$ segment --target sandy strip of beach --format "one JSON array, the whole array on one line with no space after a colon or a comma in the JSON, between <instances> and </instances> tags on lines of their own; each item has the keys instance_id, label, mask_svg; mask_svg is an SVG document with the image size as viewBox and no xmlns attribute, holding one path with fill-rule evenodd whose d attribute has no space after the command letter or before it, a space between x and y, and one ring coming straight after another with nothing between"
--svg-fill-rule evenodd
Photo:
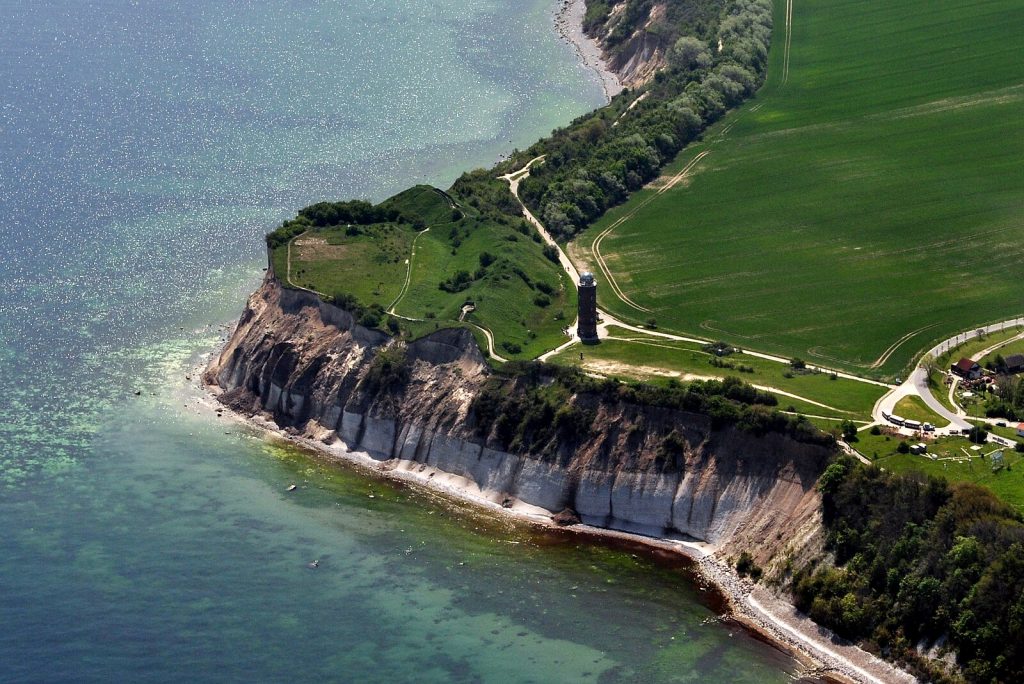
<instances>
[{"instance_id":1,"label":"sandy strip of beach","mask_svg":"<svg viewBox=\"0 0 1024 684\"><path fill-rule=\"evenodd\" d=\"M609 69L603 58L601 49L595 40L587 36L583 30L583 21L586 9L585 0L559 0L561 4L555 18L555 27L562 39L573 45L582 64L595 73L603 88L605 95L609 100L623 90L623 86L614 72Z\"/></svg>"}]
</instances>

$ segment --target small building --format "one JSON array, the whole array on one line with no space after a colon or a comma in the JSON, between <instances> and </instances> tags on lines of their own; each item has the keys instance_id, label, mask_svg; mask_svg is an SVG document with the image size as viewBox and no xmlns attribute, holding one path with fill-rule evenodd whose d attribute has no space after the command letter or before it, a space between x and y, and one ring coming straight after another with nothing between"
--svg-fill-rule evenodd
<instances>
[{"instance_id":1,"label":"small building","mask_svg":"<svg viewBox=\"0 0 1024 684\"><path fill-rule=\"evenodd\" d=\"M910 446L910 453L914 455L920 455L925 454L927 450L927 446L923 443L919 443Z\"/></svg>"},{"instance_id":2,"label":"small building","mask_svg":"<svg viewBox=\"0 0 1024 684\"><path fill-rule=\"evenodd\" d=\"M578 290L578 336L584 343L593 343L598 342L597 317L596 281L593 274L588 271L580 275Z\"/></svg>"},{"instance_id":3,"label":"small building","mask_svg":"<svg viewBox=\"0 0 1024 684\"><path fill-rule=\"evenodd\" d=\"M1024 372L1024 354L1014 354L1004 358L1005 368L1005 372L1008 374L1015 374Z\"/></svg>"},{"instance_id":4,"label":"small building","mask_svg":"<svg viewBox=\"0 0 1024 684\"><path fill-rule=\"evenodd\" d=\"M1024 422L1017 424L1017 428L1016 432L1017 436L1024 437Z\"/></svg>"},{"instance_id":5,"label":"small building","mask_svg":"<svg viewBox=\"0 0 1024 684\"><path fill-rule=\"evenodd\" d=\"M951 372L967 380L973 380L977 379L981 376L982 372L981 366L976 362L968 358L961 358L957 363L951 366Z\"/></svg>"}]
</instances>

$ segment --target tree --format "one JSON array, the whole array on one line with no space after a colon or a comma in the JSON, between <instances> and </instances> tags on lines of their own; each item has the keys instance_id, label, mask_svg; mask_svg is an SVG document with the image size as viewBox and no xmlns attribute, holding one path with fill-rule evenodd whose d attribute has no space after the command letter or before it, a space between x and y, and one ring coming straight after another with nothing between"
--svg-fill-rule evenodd
<instances>
[{"instance_id":1,"label":"tree","mask_svg":"<svg viewBox=\"0 0 1024 684\"><path fill-rule=\"evenodd\" d=\"M670 59L673 64L682 68L691 69L701 69L709 67L713 60L706 43L694 37L685 36L678 39L673 47Z\"/></svg>"},{"instance_id":2,"label":"tree","mask_svg":"<svg viewBox=\"0 0 1024 684\"><path fill-rule=\"evenodd\" d=\"M929 383L932 383L931 377L938 369L937 363L935 357L930 354L925 354L921 360L920 365L929 376Z\"/></svg>"}]
</instances>

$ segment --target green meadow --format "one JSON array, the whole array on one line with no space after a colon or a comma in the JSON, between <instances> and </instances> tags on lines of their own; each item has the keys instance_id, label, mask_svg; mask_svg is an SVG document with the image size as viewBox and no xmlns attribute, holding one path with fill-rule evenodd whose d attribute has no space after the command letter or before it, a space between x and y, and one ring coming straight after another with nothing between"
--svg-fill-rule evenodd
<instances>
[{"instance_id":1,"label":"green meadow","mask_svg":"<svg viewBox=\"0 0 1024 684\"><path fill-rule=\"evenodd\" d=\"M702 142L687 149L662 176L671 176L706 151L685 180L663 193L648 188L602 218L571 246L575 257L607 281L594 250L595 240L626 216L598 245L608 271L636 308L618 299L607 282L599 290L599 303L619 317L639 324L654 317L660 327L878 377L899 377L916 354L933 342L978 325L1024 313L1024 15L1011 0L963 1L846 2L795 3L788 78L783 84L785 37L784 2L778 2L768 83L758 96L708 131Z\"/></svg>"},{"instance_id":2,"label":"green meadow","mask_svg":"<svg viewBox=\"0 0 1024 684\"><path fill-rule=\"evenodd\" d=\"M918 472L955 481L971 482L989 488L1004 500L1020 509L1024 509L1024 454L1017 453L1012 449L1002 449L1003 457L1002 467L993 464L991 454L998 449L995 445L987 444L977 451L971 449L972 445L964 438L944 438L928 443L928 451L935 459L924 456L899 453L895 450L902 438L895 436L876 436L859 433L859 442L852 445L882 468L895 472Z\"/></svg>"},{"instance_id":3,"label":"green meadow","mask_svg":"<svg viewBox=\"0 0 1024 684\"><path fill-rule=\"evenodd\" d=\"M722 378L733 376L777 394L779 408L805 414L844 419L869 421L872 407L886 391L884 387L842 378L833 379L831 374L795 371L787 365L737 352L721 358L704 350L697 344L647 337L611 326L608 337L598 345L582 347L574 346L555 356L553 361L608 375L646 380L673 377L685 380L688 376Z\"/></svg>"},{"instance_id":4,"label":"green meadow","mask_svg":"<svg viewBox=\"0 0 1024 684\"><path fill-rule=\"evenodd\" d=\"M531 359L567 340L561 330L575 319L576 289L562 268L543 255L540 236L522 220L483 214L467 204L453 208L450 197L428 186L417 186L383 202L380 206L399 211L404 222L344 225L310 229L273 249L272 257L276 275L284 281L290 269L291 284L331 296L348 295L362 306L395 311L387 320L412 339L441 328L474 324L492 332L497 354L507 358ZM484 350L487 342L473 327Z\"/></svg>"}]
</instances>

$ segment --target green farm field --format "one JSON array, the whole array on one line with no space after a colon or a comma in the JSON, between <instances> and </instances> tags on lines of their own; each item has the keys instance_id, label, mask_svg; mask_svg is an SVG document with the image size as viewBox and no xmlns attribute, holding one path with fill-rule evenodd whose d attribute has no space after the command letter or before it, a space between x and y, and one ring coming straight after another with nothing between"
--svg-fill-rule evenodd
<instances>
[{"instance_id":1,"label":"green farm field","mask_svg":"<svg viewBox=\"0 0 1024 684\"><path fill-rule=\"evenodd\" d=\"M756 98L721 121L662 174L668 179L697 160L682 181L667 191L656 183L607 215L569 246L576 261L599 274L599 303L618 317L638 324L655 317L660 329L714 339L876 377L896 377L930 343L981 324L1024 313L1024 78L1024 13L1010 0L966 1L845 2L794 3L791 45L787 61L785 2L777 2L768 82ZM608 274L634 307L615 296Z\"/></svg>"}]
</instances>

